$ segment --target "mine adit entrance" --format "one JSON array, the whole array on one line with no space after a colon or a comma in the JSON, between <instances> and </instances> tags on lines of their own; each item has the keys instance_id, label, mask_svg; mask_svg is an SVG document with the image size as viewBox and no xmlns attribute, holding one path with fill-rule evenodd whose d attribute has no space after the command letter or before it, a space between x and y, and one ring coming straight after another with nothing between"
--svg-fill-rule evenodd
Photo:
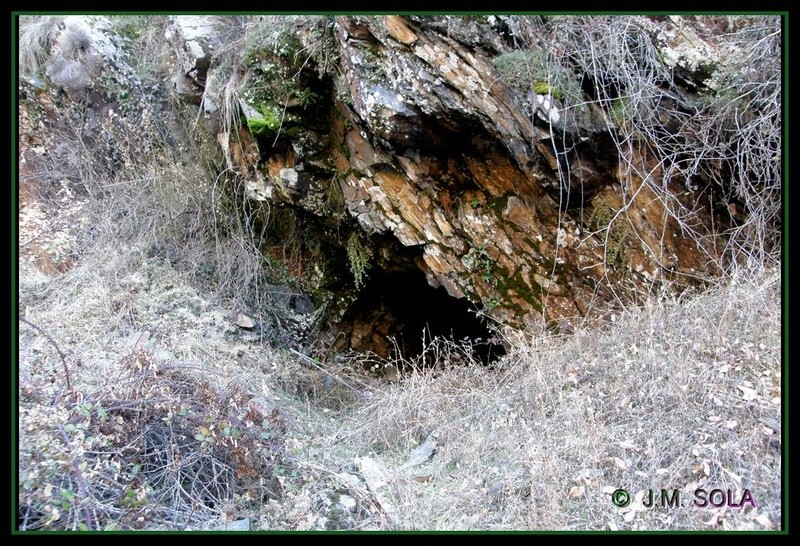
<instances>
[{"instance_id":1,"label":"mine adit entrance","mask_svg":"<svg viewBox=\"0 0 800 546\"><path fill-rule=\"evenodd\" d=\"M465 298L452 298L444 288L431 287L421 269L422 259L420 248L406 247L391 237L376 237L366 243L376 250L373 254L375 258L363 279L364 283L341 317L328 325L322 346L327 354L351 351L366 353L371 352L382 358L396 357L411 360L418 356L437 338L453 343L452 348L485 364L491 364L506 353L503 344L490 342L496 338L485 318L477 314L477 308ZM353 291L352 268L347 253L335 245L343 239L334 227L324 225L314 217L292 208L273 207L267 227L269 237L278 244L271 247L280 250L282 254L270 255L274 262L287 263L287 256L316 256L325 262L331 284L324 287L334 294ZM285 304L297 312L290 299ZM302 315L312 314L314 309L307 309ZM325 249L335 249L326 256Z\"/></svg>"},{"instance_id":2,"label":"mine adit entrance","mask_svg":"<svg viewBox=\"0 0 800 546\"><path fill-rule=\"evenodd\" d=\"M452 298L443 288L435 288L429 285L422 271L416 268L388 272L374 267L363 289L344 318L350 347L358 351L371 351L382 357L398 356L409 360L419 356L437 337L461 347L461 351L488 365L505 354L505 349L495 338L485 319L480 317L468 300Z\"/></svg>"}]
</instances>

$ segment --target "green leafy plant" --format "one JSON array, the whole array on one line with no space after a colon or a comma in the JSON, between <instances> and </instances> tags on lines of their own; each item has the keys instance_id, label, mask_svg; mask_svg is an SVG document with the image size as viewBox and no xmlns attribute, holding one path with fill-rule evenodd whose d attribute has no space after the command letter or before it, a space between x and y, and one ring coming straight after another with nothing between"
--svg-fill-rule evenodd
<instances>
[{"instance_id":1,"label":"green leafy plant","mask_svg":"<svg viewBox=\"0 0 800 546\"><path fill-rule=\"evenodd\" d=\"M296 97L300 105L304 108L306 108L315 102L319 98L317 94L312 91L311 89L306 87L307 88L303 88L296 93Z\"/></svg>"},{"instance_id":2,"label":"green leafy plant","mask_svg":"<svg viewBox=\"0 0 800 546\"><path fill-rule=\"evenodd\" d=\"M498 297L494 296L493 295L486 303L484 307L484 311L485 313L489 313L495 309L496 307L500 305L500 301Z\"/></svg>"},{"instance_id":3,"label":"green leafy plant","mask_svg":"<svg viewBox=\"0 0 800 546\"><path fill-rule=\"evenodd\" d=\"M346 247L351 272L353 275L356 287L359 288L363 285L366 274L369 267L370 255L368 251L361 242L356 231L349 238Z\"/></svg>"},{"instance_id":4,"label":"green leafy plant","mask_svg":"<svg viewBox=\"0 0 800 546\"><path fill-rule=\"evenodd\" d=\"M483 282L496 288L498 284L498 281L494 274L494 264L484 245L479 246L471 249L463 258L463 262L470 271L478 271Z\"/></svg>"},{"instance_id":5,"label":"green leafy plant","mask_svg":"<svg viewBox=\"0 0 800 546\"><path fill-rule=\"evenodd\" d=\"M256 136L274 136L276 132L280 129L282 122L282 113L275 107L262 103L260 109L263 118L252 117L247 119L247 124L251 133Z\"/></svg>"}]
</instances>

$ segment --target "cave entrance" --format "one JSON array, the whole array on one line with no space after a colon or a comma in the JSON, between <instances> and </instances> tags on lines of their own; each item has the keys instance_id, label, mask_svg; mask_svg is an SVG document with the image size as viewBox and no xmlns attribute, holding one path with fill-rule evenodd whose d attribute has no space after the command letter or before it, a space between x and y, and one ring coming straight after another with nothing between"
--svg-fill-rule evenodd
<instances>
[{"instance_id":1,"label":"cave entrance","mask_svg":"<svg viewBox=\"0 0 800 546\"><path fill-rule=\"evenodd\" d=\"M431 287L422 272L417 268L389 273L378 268L371 270L369 280L345 318L350 334L350 347L361 352L371 351L382 357L399 356L405 359L412 359L421 355L424 349L436 338L443 338L469 349L473 357L488 365L506 353L503 346L492 341L496 338L484 319L479 318L468 301L451 297L444 289Z\"/></svg>"}]
</instances>

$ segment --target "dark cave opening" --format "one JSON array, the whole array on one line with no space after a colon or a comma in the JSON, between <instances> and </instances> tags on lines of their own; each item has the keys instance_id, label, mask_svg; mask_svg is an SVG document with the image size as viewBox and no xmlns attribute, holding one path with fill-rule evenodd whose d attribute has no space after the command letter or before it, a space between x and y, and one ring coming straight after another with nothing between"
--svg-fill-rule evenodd
<instances>
[{"instance_id":1,"label":"dark cave opening","mask_svg":"<svg viewBox=\"0 0 800 546\"><path fill-rule=\"evenodd\" d=\"M473 306L465 298L459 299L451 297L444 288L435 288L429 285L422 271L417 268L390 272L375 268L370 273L369 280L345 318L352 326L351 335L351 348L361 351L371 351L383 357L400 356L409 361L419 356L435 337L461 345L475 359L487 365L492 363L505 354L504 346L498 342L485 320L477 315Z\"/></svg>"}]
</instances>

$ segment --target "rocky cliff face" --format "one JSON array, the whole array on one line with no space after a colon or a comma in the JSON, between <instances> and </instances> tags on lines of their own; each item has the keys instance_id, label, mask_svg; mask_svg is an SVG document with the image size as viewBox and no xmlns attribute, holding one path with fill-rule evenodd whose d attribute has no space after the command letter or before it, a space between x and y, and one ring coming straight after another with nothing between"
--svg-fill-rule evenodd
<instances>
[{"instance_id":1,"label":"rocky cliff face","mask_svg":"<svg viewBox=\"0 0 800 546\"><path fill-rule=\"evenodd\" d=\"M319 23L325 27L316 33L298 26L298 35L307 52L323 46L335 52L335 79L314 71L313 58L299 55L305 62L293 75L315 103L304 105L295 100L241 100L241 108L250 125L219 134L232 166L245 178L251 199L290 208L323 243L318 278L308 286L334 322L343 316L349 320L339 344L387 354L386 336L405 327L397 316L382 315L379 301L358 303L363 284L387 274L420 271L429 286L442 288L450 297L465 300L504 323L519 326L583 316L613 298L631 298L644 287L668 281L688 282L715 273L714 250L697 242L711 231L713 213L709 201L698 201L680 180L663 180L663 165L642 146L620 147L613 113L587 98L590 82L573 66L569 76L585 102L570 104L561 91L540 84L533 73L526 93L505 81L493 60L513 51L510 22L494 17L339 17ZM269 67L287 60L263 50L250 69L267 75ZM692 238L667 209L669 202L692 204L682 222L693 226ZM688 87L675 85L664 93L682 103L692 102ZM336 263L345 252L356 275L354 284ZM280 128L259 132L268 117L282 117ZM190 71L215 64L200 59L184 64ZM205 88L211 104L220 104L219 89ZM422 309L433 302L419 300Z\"/></svg>"},{"instance_id":2,"label":"rocky cliff face","mask_svg":"<svg viewBox=\"0 0 800 546\"><path fill-rule=\"evenodd\" d=\"M682 150L693 137L691 121L715 89L735 49L725 49L700 20L632 18L607 42L624 46L626 67L650 82L648 102L633 96L630 82L579 47L615 26L605 18L573 20L503 17L353 16L258 19L261 34L214 17L171 17L165 33L177 67L170 87L185 102L196 104L222 150L228 169L240 182L251 212L272 240L264 255L286 263L298 287L313 300L312 316L326 348L368 350L387 356L397 333L418 339L416 329L476 338L490 335L469 313L474 309L514 327L555 323L603 311L607 303L632 301L657 286L685 287L717 273L726 238L718 235L737 223L734 192L726 192L705 165L724 170L723 160L695 161ZM632 112L647 122L632 127Z\"/></svg>"},{"instance_id":3,"label":"rocky cliff face","mask_svg":"<svg viewBox=\"0 0 800 546\"><path fill-rule=\"evenodd\" d=\"M322 246L304 245L307 255L319 258L305 284L332 323L346 319L339 345L387 354L387 336L407 326L397 313L385 313L376 294L406 289L402 278L424 277L430 287L441 287L449 297L464 300L500 321L517 327L582 316L603 308L603 302L635 299L636 294L666 282L677 288L717 273L720 254L713 234L730 225L733 217L719 213L719 198L708 178L675 176L644 135L635 143L615 109L625 102L622 90L616 105L599 99L597 88L615 83L600 80L574 55L556 60L536 48L535 27L522 28L512 17L341 17L314 22L298 21L296 51L263 50L250 60L248 72L263 77L289 65L296 88L283 98L255 89L239 103L247 124L219 134L232 166L244 177L251 199L288 208ZM683 121L697 106L724 54L692 30L688 42L677 39L681 26L696 29L680 18L657 20L638 18L630 21L638 31L639 65L647 65L649 55L659 58L657 72L679 76L660 81L658 123L666 138L682 139ZM327 48L326 61L334 65L321 72L312 51ZM209 86L204 96L209 104L221 104L220 87ZM213 60L183 63L192 70L214 69ZM529 56L514 56L526 29ZM363 288L369 282L390 284L373 293ZM352 283L344 271L348 265L355 277ZM418 301L420 308L439 303ZM372 293L371 303L358 293Z\"/></svg>"}]
</instances>

